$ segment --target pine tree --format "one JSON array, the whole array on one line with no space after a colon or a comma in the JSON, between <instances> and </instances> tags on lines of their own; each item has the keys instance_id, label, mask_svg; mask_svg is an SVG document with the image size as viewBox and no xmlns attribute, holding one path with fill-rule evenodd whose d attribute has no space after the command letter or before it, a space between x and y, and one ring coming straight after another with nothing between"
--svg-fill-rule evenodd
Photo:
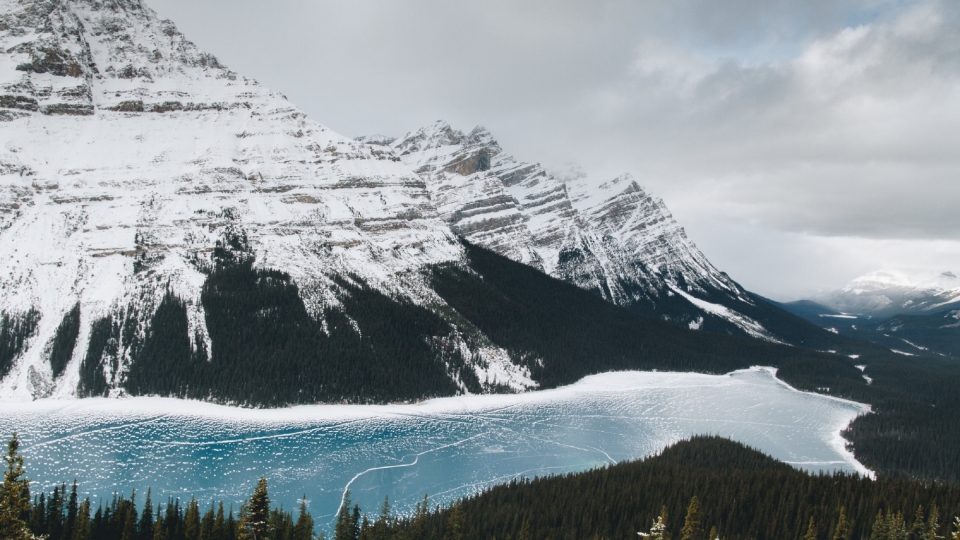
<instances>
[{"instance_id":1,"label":"pine tree","mask_svg":"<svg viewBox=\"0 0 960 540\"><path fill-rule=\"evenodd\" d=\"M934 504L927 519L926 532L927 538L930 540L938 540L942 538L938 533L940 528L939 520L940 518L938 505Z\"/></svg>"},{"instance_id":2,"label":"pine tree","mask_svg":"<svg viewBox=\"0 0 960 540\"><path fill-rule=\"evenodd\" d=\"M521 527L516 540L532 540L532 534L530 524L528 520L524 520Z\"/></svg>"},{"instance_id":3,"label":"pine tree","mask_svg":"<svg viewBox=\"0 0 960 540\"><path fill-rule=\"evenodd\" d=\"M413 539L421 539L426 537L427 525L429 511L428 496L425 494L422 501L418 502L416 507L408 529L409 537Z\"/></svg>"},{"instance_id":4,"label":"pine tree","mask_svg":"<svg viewBox=\"0 0 960 540\"><path fill-rule=\"evenodd\" d=\"M956 517L955 519L954 526L954 531L951 536L952 536L951 540L960 540L960 517Z\"/></svg>"},{"instance_id":5,"label":"pine tree","mask_svg":"<svg viewBox=\"0 0 960 540\"><path fill-rule=\"evenodd\" d=\"M806 532L802 540L817 540L817 529L815 521L813 517L810 517L808 524L807 532Z\"/></svg>"},{"instance_id":6,"label":"pine tree","mask_svg":"<svg viewBox=\"0 0 960 540\"><path fill-rule=\"evenodd\" d=\"M294 530L294 540L313 540L314 521L307 511L306 502L306 497L305 493L301 500L300 511Z\"/></svg>"},{"instance_id":7,"label":"pine tree","mask_svg":"<svg viewBox=\"0 0 960 540\"><path fill-rule=\"evenodd\" d=\"M719 535L716 527L712 526L708 534L707 539L708 540L719 540Z\"/></svg>"},{"instance_id":8,"label":"pine tree","mask_svg":"<svg viewBox=\"0 0 960 540\"><path fill-rule=\"evenodd\" d=\"M887 522L881 509L876 517L871 530L870 540L887 540L888 536L887 527Z\"/></svg>"},{"instance_id":9,"label":"pine tree","mask_svg":"<svg viewBox=\"0 0 960 540\"><path fill-rule=\"evenodd\" d=\"M78 506L77 485L76 478L72 485L70 496L68 502L66 523L63 534L64 540L69 540L72 536L73 531L78 515Z\"/></svg>"},{"instance_id":10,"label":"pine tree","mask_svg":"<svg viewBox=\"0 0 960 540\"><path fill-rule=\"evenodd\" d=\"M138 540L139 535L137 528L137 513L134 504L132 500L123 505L125 509L121 540Z\"/></svg>"},{"instance_id":11,"label":"pine tree","mask_svg":"<svg viewBox=\"0 0 960 540\"><path fill-rule=\"evenodd\" d=\"M649 533L644 535L650 540L670 540L670 535L666 522L667 518L667 510L666 506L663 506L657 519L654 521Z\"/></svg>"},{"instance_id":12,"label":"pine tree","mask_svg":"<svg viewBox=\"0 0 960 540\"><path fill-rule=\"evenodd\" d=\"M212 536L210 540L228 540L229 534L227 527L228 527L225 519L223 503L222 500L219 504L214 523L213 532Z\"/></svg>"},{"instance_id":13,"label":"pine tree","mask_svg":"<svg viewBox=\"0 0 960 540\"><path fill-rule=\"evenodd\" d=\"M847 521L846 512L844 507L841 507L836 528L834 533L833 540L848 540L849 534L849 525Z\"/></svg>"},{"instance_id":14,"label":"pine tree","mask_svg":"<svg viewBox=\"0 0 960 540\"><path fill-rule=\"evenodd\" d=\"M153 510L151 496L151 491L148 487L143 511L141 514L139 526L139 540L152 540L153 532Z\"/></svg>"},{"instance_id":15,"label":"pine tree","mask_svg":"<svg viewBox=\"0 0 960 540\"><path fill-rule=\"evenodd\" d=\"M701 538L703 533L701 525L701 518L699 501L697 496L693 496L689 504L683 527L681 530L681 540L702 540Z\"/></svg>"},{"instance_id":16,"label":"pine tree","mask_svg":"<svg viewBox=\"0 0 960 540\"><path fill-rule=\"evenodd\" d=\"M92 529L90 519L90 504L89 499L85 499L80 505L78 509L77 519L74 525L71 540L92 540Z\"/></svg>"},{"instance_id":17,"label":"pine tree","mask_svg":"<svg viewBox=\"0 0 960 540\"><path fill-rule=\"evenodd\" d=\"M184 534L185 540L200 540L201 527L199 509L199 504L192 496L190 501L188 504L186 513L184 517Z\"/></svg>"},{"instance_id":18,"label":"pine tree","mask_svg":"<svg viewBox=\"0 0 960 540\"><path fill-rule=\"evenodd\" d=\"M34 505L31 515L29 526L34 535L40 537L45 536L46 532L46 493L41 493L38 500Z\"/></svg>"},{"instance_id":19,"label":"pine tree","mask_svg":"<svg viewBox=\"0 0 960 540\"><path fill-rule=\"evenodd\" d=\"M241 510L241 518L238 533L238 538L242 539L259 540L268 540L267 535L270 514L269 507L269 498L267 488L267 481L266 477L261 477L249 501Z\"/></svg>"},{"instance_id":20,"label":"pine tree","mask_svg":"<svg viewBox=\"0 0 960 540\"><path fill-rule=\"evenodd\" d=\"M453 505L447 519L445 532L442 540L463 540L465 533L466 524L460 501L458 500ZM525 522L525 524L529 530L529 524ZM521 537L523 533L523 529L521 529Z\"/></svg>"},{"instance_id":21,"label":"pine tree","mask_svg":"<svg viewBox=\"0 0 960 540\"><path fill-rule=\"evenodd\" d=\"M164 516L160 513L158 507L157 517L154 523L154 526L152 540L169 540L168 530L165 521Z\"/></svg>"},{"instance_id":22,"label":"pine tree","mask_svg":"<svg viewBox=\"0 0 960 540\"><path fill-rule=\"evenodd\" d=\"M911 529L909 537L909 540L928 540L927 535L927 530L924 518L923 506L918 506Z\"/></svg>"},{"instance_id":23,"label":"pine tree","mask_svg":"<svg viewBox=\"0 0 960 540\"><path fill-rule=\"evenodd\" d=\"M7 540L15 540L28 539L32 537L27 523L24 519L30 510L29 480L24 477L23 458L18 452L20 444L18 436L15 432L8 443L8 451L4 459L6 466L2 488L0 492L0 538Z\"/></svg>"},{"instance_id":24,"label":"pine tree","mask_svg":"<svg viewBox=\"0 0 960 540\"><path fill-rule=\"evenodd\" d=\"M356 531L357 523L355 523L350 506L351 502L349 489L344 494L343 499L334 528L334 540L357 540Z\"/></svg>"}]
</instances>

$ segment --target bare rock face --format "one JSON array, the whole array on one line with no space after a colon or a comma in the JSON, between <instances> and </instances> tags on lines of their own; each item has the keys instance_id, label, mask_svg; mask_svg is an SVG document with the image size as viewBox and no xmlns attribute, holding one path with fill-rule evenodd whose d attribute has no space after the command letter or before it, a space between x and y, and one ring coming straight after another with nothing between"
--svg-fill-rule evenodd
<instances>
[{"instance_id":1,"label":"bare rock face","mask_svg":"<svg viewBox=\"0 0 960 540\"><path fill-rule=\"evenodd\" d=\"M259 268L281 269L292 277L310 314L321 319L324 309L337 305L343 292L331 276L350 276L388 295L420 304L441 302L424 284L420 271L426 265L462 260L462 247L438 214L423 181L382 144L364 144L341 136L310 119L281 95L227 69L214 57L199 50L173 26L137 0L0 0L0 281L0 310L13 329L25 326L15 356L0 362L0 396L28 398L46 395L74 395L95 320L133 320L131 330L116 334L115 357L103 362L106 378L116 394L130 364L128 338L146 332L146 322L168 292L186 302L192 348L210 350L200 293L214 251L242 243ZM57 374L48 361L61 320L79 305L78 339Z\"/></svg>"},{"instance_id":2,"label":"bare rock face","mask_svg":"<svg viewBox=\"0 0 960 540\"><path fill-rule=\"evenodd\" d=\"M715 268L688 238L662 201L649 195L631 176L625 175L600 183L577 171L566 174L551 174L537 164L519 162L504 152L488 131L479 127L465 134L440 121L393 141L392 147L401 159L421 175L442 218L460 235L472 242L591 291L614 303L699 329L705 317L722 319L748 334L772 340L776 339L759 324L736 311L736 305L753 306L752 301L741 287Z\"/></svg>"}]
</instances>

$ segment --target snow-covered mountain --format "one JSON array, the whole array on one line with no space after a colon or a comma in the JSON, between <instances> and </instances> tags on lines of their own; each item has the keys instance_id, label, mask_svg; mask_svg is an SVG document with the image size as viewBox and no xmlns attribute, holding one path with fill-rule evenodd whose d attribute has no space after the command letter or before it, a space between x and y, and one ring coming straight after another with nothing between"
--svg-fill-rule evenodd
<instances>
[{"instance_id":1,"label":"snow-covered mountain","mask_svg":"<svg viewBox=\"0 0 960 540\"><path fill-rule=\"evenodd\" d=\"M597 183L579 173L549 174L538 165L516 162L482 128L465 135L440 122L398 139L380 136L349 140L312 120L285 98L225 68L138 0L0 0L0 349L0 398L30 399L47 396L156 394L259 405L330 401L388 401L464 392L513 391L567 383L599 370L628 368L735 369L754 358L773 359L783 348L730 342L617 310L602 300L475 246L482 246L597 294L607 301L690 328L828 348L788 315L747 292L708 262L662 204L627 175ZM590 324L598 337L576 335L569 347L558 344ZM526 312L520 309L542 300L528 294L532 287L552 296ZM553 327L539 324L545 316L557 316ZM737 355L716 355L714 344Z\"/></svg>"},{"instance_id":2,"label":"snow-covered mountain","mask_svg":"<svg viewBox=\"0 0 960 540\"><path fill-rule=\"evenodd\" d=\"M576 169L563 174L551 174L538 164L521 162L506 154L488 131L480 127L466 134L442 122L438 122L393 140L382 136L360 138L390 147L423 178L439 213L456 234L519 262L527 263L550 275L593 291L610 302L697 329L708 325L777 342L776 336L742 311L756 308L756 302L736 283L713 266L688 237L661 200L650 195L628 174L599 183Z\"/></svg>"},{"instance_id":3,"label":"snow-covered mountain","mask_svg":"<svg viewBox=\"0 0 960 540\"><path fill-rule=\"evenodd\" d=\"M0 143L0 308L5 316L4 333L13 335L20 326L30 330L15 358L0 359L0 396L70 395L76 391L79 370L95 321L137 310L140 330L168 291L186 302L191 340L209 341L199 294L215 248L244 236L259 268L282 268L297 284L308 310L316 316L338 303L343 290L330 276L355 276L380 291L421 304L437 301L417 271L425 265L463 259L462 248L436 211L421 179L390 151L342 137L310 119L285 97L233 72L186 40L171 21L161 20L138 0L0 0ZM63 321L79 305L79 328L62 377L54 374L46 357ZM118 361L106 367L108 381L118 381L129 359L125 343L119 343ZM525 386L518 368L500 368L501 382Z\"/></svg>"},{"instance_id":4,"label":"snow-covered mountain","mask_svg":"<svg viewBox=\"0 0 960 540\"><path fill-rule=\"evenodd\" d=\"M885 269L866 274L853 280L842 289L823 296L816 301L838 311L878 317L887 317L898 314L927 314L960 307L960 279L953 271L933 272L906 271L895 269Z\"/></svg>"}]
</instances>

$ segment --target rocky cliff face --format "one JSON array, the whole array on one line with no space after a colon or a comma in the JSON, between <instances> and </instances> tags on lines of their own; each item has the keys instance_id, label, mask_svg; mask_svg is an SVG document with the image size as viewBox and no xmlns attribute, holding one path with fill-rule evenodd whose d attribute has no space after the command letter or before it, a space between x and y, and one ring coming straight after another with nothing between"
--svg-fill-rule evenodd
<instances>
[{"instance_id":1,"label":"rocky cliff face","mask_svg":"<svg viewBox=\"0 0 960 540\"><path fill-rule=\"evenodd\" d=\"M770 340L777 339L759 323L738 311L756 306L744 289L715 268L689 239L661 200L650 196L629 174L599 183L576 171L566 174L551 174L537 164L519 162L503 151L488 131L478 128L464 134L441 121L392 141L381 137L376 139L394 150L424 180L439 213L453 231L472 242L591 291L616 304L699 329L705 324Z\"/></svg>"}]
</instances>

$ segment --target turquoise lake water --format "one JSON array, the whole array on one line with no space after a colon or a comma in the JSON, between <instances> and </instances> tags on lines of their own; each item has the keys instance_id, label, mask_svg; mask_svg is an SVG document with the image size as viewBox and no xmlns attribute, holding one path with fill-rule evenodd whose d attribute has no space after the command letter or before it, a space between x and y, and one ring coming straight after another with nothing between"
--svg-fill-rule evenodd
<instances>
[{"instance_id":1,"label":"turquoise lake water","mask_svg":"<svg viewBox=\"0 0 960 540\"><path fill-rule=\"evenodd\" d=\"M248 410L161 398L47 400L25 403L0 402L0 433L19 431L33 492L77 479L82 493L98 498L137 490L139 503L150 486L155 504L171 497L196 497L203 505L219 499L239 507L261 475L268 476L272 500L294 509L304 495L319 526L326 527L337 511L346 487L364 510L375 514L387 494L398 512L407 512L426 492L433 503L443 503L514 478L578 471L647 456L680 439L695 434L717 434L738 440L806 470L864 471L844 448L838 432L866 408L862 405L794 390L776 380L771 371L755 369L719 376L692 374L627 372L598 375L561 389L517 395L446 398L410 405L370 406L321 405L274 410Z\"/></svg>"}]
</instances>

